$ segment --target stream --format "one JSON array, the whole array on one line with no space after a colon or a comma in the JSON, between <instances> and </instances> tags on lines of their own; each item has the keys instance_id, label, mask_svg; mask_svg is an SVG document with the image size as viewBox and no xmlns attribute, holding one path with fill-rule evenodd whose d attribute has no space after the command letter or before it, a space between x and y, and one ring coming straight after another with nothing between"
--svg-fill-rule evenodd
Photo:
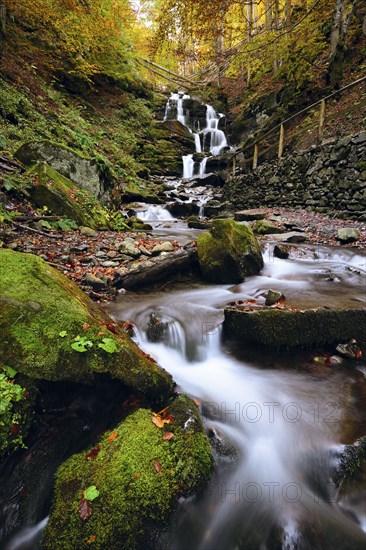
<instances>
[{"instance_id":1,"label":"stream","mask_svg":"<svg viewBox=\"0 0 366 550\"><path fill-rule=\"evenodd\" d=\"M343 448L365 434L366 363L361 359L356 365L331 367L316 365L310 352L276 353L223 341L221 329L224 307L233 301L254 299L260 304L269 288L283 292L289 304L298 308L328 306L355 308L366 307L365 279L366 275L366 251L347 248L303 245L290 245L290 259L282 260L273 255L273 243L268 241L263 246L265 265L260 275L249 277L240 285L208 285L193 279L182 283L173 282L151 289L122 294L105 308L117 320L131 321L135 326L135 339L143 350L151 355L174 377L179 391L188 393L197 401L212 445L215 461L214 472L208 487L196 498L182 499L168 531L162 535L161 550L334 550L355 550L366 547L366 480L339 492L332 484L332 475ZM114 388L107 383L98 395L80 397L83 403L72 416L76 433L85 432L85 437L68 443L68 447L51 459L52 465L47 475L41 474L34 500L35 512L25 517L26 528L6 538L5 550L31 550L39 548L42 531L46 523L54 469L69 455L90 444L96 435L116 422L113 404ZM199 230L188 229L185 223L174 218L163 205L141 205L138 216L152 225L154 237L166 240L177 240L182 244L198 238ZM193 127L196 151L216 156L227 145L225 134L218 128L220 116L207 105L206 128ZM18 482L27 457L36 451L31 448L19 464L11 467L8 460L0 469L0 480L8 481L7 506L0 507L0 523L4 522L4 534L11 533L11 524L17 522L13 496L19 492ZM167 104L165 115L186 124L183 94L173 94ZM183 159L183 177L204 174L207 156L195 165L192 154ZM160 320L163 330L159 341L150 341L149 326L152 317ZM57 433L63 438L63 421L55 404L49 412L58 418ZM206 189L196 188L201 217L206 198ZM66 411L75 410L78 390L73 388ZM179 180L171 183L173 193L183 183ZM108 410L104 418L99 420L97 411ZM35 447L43 447L40 439Z\"/></svg>"}]
</instances>

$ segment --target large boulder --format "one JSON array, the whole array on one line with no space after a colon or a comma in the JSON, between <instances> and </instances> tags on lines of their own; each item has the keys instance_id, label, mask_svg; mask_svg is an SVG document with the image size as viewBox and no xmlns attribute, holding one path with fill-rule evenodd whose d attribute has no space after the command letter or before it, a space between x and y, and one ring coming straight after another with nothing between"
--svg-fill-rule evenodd
<instances>
[{"instance_id":1,"label":"large boulder","mask_svg":"<svg viewBox=\"0 0 366 550\"><path fill-rule=\"evenodd\" d=\"M87 191L79 188L70 180L60 174L45 163L38 163L27 171L26 175L30 180L31 184L29 191L32 202L39 207L46 206L53 214L67 217L76 221L78 225L90 227L94 229L109 229L109 224L106 211L101 205L97 199Z\"/></svg>"},{"instance_id":2,"label":"large boulder","mask_svg":"<svg viewBox=\"0 0 366 550\"><path fill-rule=\"evenodd\" d=\"M294 310L290 308L256 307L240 307L230 306L225 309L224 332L226 339L278 349L282 348L305 347L311 347L330 344L335 344L355 338L361 345L365 345L366 341L365 327L366 323L366 310L346 310L331 308L325 308L301 310Z\"/></svg>"},{"instance_id":3,"label":"large boulder","mask_svg":"<svg viewBox=\"0 0 366 550\"><path fill-rule=\"evenodd\" d=\"M180 395L159 416L146 409L139 409L133 413L111 432L104 434L97 445L90 450L73 456L58 469L54 500L46 530L43 545L44 550L55 550L73 548L84 549L124 548L134 550L142 548L160 548L156 530L165 526L172 517L178 498L190 496L206 482L210 474L212 463L211 449L195 404L186 395ZM85 489L95 486L92 494L94 501L85 501Z\"/></svg>"},{"instance_id":4,"label":"large boulder","mask_svg":"<svg viewBox=\"0 0 366 550\"><path fill-rule=\"evenodd\" d=\"M38 142L31 142L23 144L15 153L15 157L26 166L31 166L38 162L45 162L64 176L71 180L83 189L89 192L103 202L108 202L112 200L112 191L114 187L115 181L110 168L101 158L87 158L74 151L59 144L56 144L49 141L40 141Z\"/></svg>"},{"instance_id":5,"label":"large boulder","mask_svg":"<svg viewBox=\"0 0 366 550\"><path fill-rule=\"evenodd\" d=\"M93 381L98 375L107 374L122 381L129 387L146 395L153 400L162 401L168 397L173 389L172 377L139 349L117 324L72 282L36 255L19 253L6 249L0 249L0 334L0 355L6 358L7 364L30 378L54 381L66 380L84 382Z\"/></svg>"},{"instance_id":6,"label":"large boulder","mask_svg":"<svg viewBox=\"0 0 366 550\"><path fill-rule=\"evenodd\" d=\"M206 232L201 234L198 239L198 254L201 272L204 279L213 283L238 283L242 282L245 276L258 274L263 266L263 260L259 245L255 237L251 228L237 223L231 219L217 219L213 220L210 232Z\"/></svg>"}]
</instances>

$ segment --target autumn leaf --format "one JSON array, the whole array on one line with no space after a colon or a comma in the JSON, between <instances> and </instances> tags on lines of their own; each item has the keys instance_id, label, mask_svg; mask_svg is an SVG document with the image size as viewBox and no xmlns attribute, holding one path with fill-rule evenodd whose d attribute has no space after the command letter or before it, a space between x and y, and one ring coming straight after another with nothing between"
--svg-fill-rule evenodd
<instances>
[{"instance_id":1,"label":"autumn leaf","mask_svg":"<svg viewBox=\"0 0 366 550\"><path fill-rule=\"evenodd\" d=\"M85 330L88 330L90 328L90 324L89 324L85 322L82 327L84 331Z\"/></svg>"},{"instance_id":2,"label":"autumn leaf","mask_svg":"<svg viewBox=\"0 0 366 550\"><path fill-rule=\"evenodd\" d=\"M140 473L135 473L133 477L134 479L138 479L140 477Z\"/></svg>"},{"instance_id":3,"label":"autumn leaf","mask_svg":"<svg viewBox=\"0 0 366 550\"><path fill-rule=\"evenodd\" d=\"M97 537L95 536L97 535L91 535L87 541L87 544L91 544L95 542Z\"/></svg>"},{"instance_id":4,"label":"autumn leaf","mask_svg":"<svg viewBox=\"0 0 366 550\"><path fill-rule=\"evenodd\" d=\"M170 432L165 432L163 436L163 440L168 441L169 441L174 437L174 433Z\"/></svg>"},{"instance_id":5,"label":"autumn leaf","mask_svg":"<svg viewBox=\"0 0 366 550\"><path fill-rule=\"evenodd\" d=\"M86 459L89 460L94 460L98 455L101 449L100 445L94 447L90 452L86 454Z\"/></svg>"},{"instance_id":6,"label":"autumn leaf","mask_svg":"<svg viewBox=\"0 0 366 550\"><path fill-rule=\"evenodd\" d=\"M85 499L84 496L84 490L78 508L78 510L81 520L86 521L91 517L92 513L92 507L90 501Z\"/></svg>"},{"instance_id":7,"label":"autumn leaf","mask_svg":"<svg viewBox=\"0 0 366 550\"><path fill-rule=\"evenodd\" d=\"M118 434L118 432L117 431L113 432L108 438L107 441L111 443L112 442L117 438Z\"/></svg>"},{"instance_id":8,"label":"autumn leaf","mask_svg":"<svg viewBox=\"0 0 366 550\"><path fill-rule=\"evenodd\" d=\"M162 467L159 461L157 461L156 463L155 461L154 467L157 473L160 473L162 469Z\"/></svg>"}]
</instances>

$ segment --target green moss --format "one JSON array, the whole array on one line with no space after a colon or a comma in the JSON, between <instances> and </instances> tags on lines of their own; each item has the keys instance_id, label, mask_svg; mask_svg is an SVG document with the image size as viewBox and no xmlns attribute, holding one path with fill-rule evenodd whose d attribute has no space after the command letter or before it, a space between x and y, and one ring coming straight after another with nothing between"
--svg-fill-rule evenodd
<instances>
[{"instance_id":1,"label":"green moss","mask_svg":"<svg viewBox=\"0 0 366 550\"><path fill-rule=\"evenodd\" d=\"M366 342L366 337L364 328L366 324L366 310L348 310L321 308L317 310L293 311L289 309L261 308L257 310L250 310L231 308L226 308L225 313L224 332L228 339L257 344L271 348L311 347L315 346L342 342L354 338L363 346Z\"/></svg>"},{"instance_id":2,"label":"green moss","mask_svg":"<svg viewBox=\"0 0 366 550\"><path fill-rule=\"evenodd\" d=\"M248 226L237 223L231 219L217 219L213 220L211 230L200 235L197 242L200 266L203 277L210 282L225 283L238 283L242 281L245 276L258 273L263 266L263 261L260 249L252 230Z\"/></svg>"},{"instance_id":3,"label":"green moss","mask_svg":"<svg viewBox=\"0 0 366 550\"><path fill-rule=\"evenodd\" d=\"M54 214L68 217L75 220L80 225L88 226L94 229L109 229L108 212L104 209L96 198L87 191L79 188L72 182L60 174L45 163L38 163L26 172L26 177L31 180L32 185L29 191L31 198L35 205L40 207L45 206Z\"/></svg>"},{"instance_id":4,"label":"green moss","mask_svg":"<svg viewBox=\"0 0 366 550\"><path fill-rule=\"evenodd\" d=\"M1 303L0 324L1 337L0 342L0 354L7 358L7 363L18 371L34 379L85 381L94 377L96 373L107 373L122 380L127 385L157 400L162 400L172 391L173 383L170 375L145 356L123 331L117 328L115 334L108 331L104 325L113 324L112 320L73 283L38 257L30 254L17 253L7 249L0 249L0 299ZM93 343L91 349L83 353L72 350L71 345L78 335L85 337ZM118 349L118 353L107 353L97 346L105 336L114 339ZM86 330L82 328L85 322L91 326ZM64 330L67 334L63 337L59 336Z\"/></svg>"},{"instance_id":5,"label":"green moss","mask_svg":"<svg viewBox=\"0 0 366 550\"><path fill-rule=\"evenodd\" d=\"M99 441L100 451L95 460L87 460L85 451L70 458L58 471L53 508L46 530L44 545L45 549L79 549L88 548L88 538L96 536L93 548L127 548L131 550L146 546L150 548L154 547L153 540L156 529L166 524L170 517L178 497L190 495L204 484L209 476L212 464L211 450L195 405L187 396L181 395L172 402L169 411L174 417L174 423L159 429L152 422L152 412L145 409L138 409L116 428L118 435L112 442L108 442L109 432ZM100 496L92 502L93 515L84 523L79 516L78 507L83 489L94 484L100 492ZM169 441L163 441L163 431L171 431L175 436ZM155 463L161 464L161 472L156 472Z\"/></svg>"},{"instance_id":6,"label":"green moss","mask_svg":"<svg viewBox=\"0 0 366 550\"><path fill-rule=\"evenodd\" d=\"M257 220L252 227L252 228L255 234L261 235L274 234L282 233L283 231L284 230L264 220Z\"/></svg>"}]
</instances>

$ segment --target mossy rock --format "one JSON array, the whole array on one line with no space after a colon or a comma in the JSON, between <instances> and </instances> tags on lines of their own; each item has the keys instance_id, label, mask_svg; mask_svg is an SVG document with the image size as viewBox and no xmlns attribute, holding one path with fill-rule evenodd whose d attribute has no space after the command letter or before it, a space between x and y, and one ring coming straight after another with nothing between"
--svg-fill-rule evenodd
<instances>
[{"instance_id":1,"label":"mossy rock","mask_svg":"<svg viewBox=\"0 0 366 550\"><path fill-rule=\"evenodd\" d=\"M200 234L197 241L198 249L198 254L201 272L204 279L213 283L238 283L242 282L245 276L258 274L263 266L263 260L259 245L251 228L237 223L231 219L217 219L212 221L211 231Z\"/></svg>"},{"instance_id":2,"label":"mossy rock","mask_svg":"<svg viewBox=\"0 0 366 550\"><path fill-rule=\"evenodd\" d=\"M271 223L264 220L258 220L253 224L252 228L255 234L262 235L275 234L279 234L284 232L285 230L282 228L280 228Z\"/></svg>"},{"instance_id":3,"label":"mossy rock","mask_svg":"<svg viewBox=\"0 0 366 550\"><path fill-rule=\"evenodd\" d=\"M163 190L162 186L152 184L142 181L130 182L123 186L121 199L123 203L136 202L143 202L151 204L160 204L164 201L156 194L164 191Z\"/></svg>"},{"instance_id":4,"label":"mossy rock","mask_svg":"<svg viewBox=\"0 0 366 550\"><path fill-rule=\"evenodd\" d=\"M38 162L45 162L64 176L72 181L80 187L104 202L110 202L115 182L115 178L109 165L102 158L88 158L75 151L60 144L54 143L50 141L28 142L21 146L15 154L15 158L21 162L26 166L31 166Z\"/></svg>"},{"instance_id":5,"label":"mossy rock","mask_svg":"<svg viewBox=\"0 0 366 550\"><path fill-rule=\"evenodd\" d=\"M26 172L26 176L33 182L28 190L32 201L36 206L41 207L46 206L53 214L67 217L75 220L78 225L86 226L96 229L109 229L109 223L106 210L101 205L98 200L87 191L81 189L75 186L73 182L60 174L45 163L38 163Z\"/></svg>"},{"instance_id":6,"label":"mossy rock","mask_svg":"<svg viewBox=\"0 0 366 550\"><path fill-rule=\"evenodd\" d=\"M173 384L171 376L143 353L121 329L113 323L112 319L71 281L40 258L34 255L19 253L6 249L0 249L0 300L1 304L0 323L0 354L7 359L7 364L30 378L54 381L64 380L85 382L94 380L96 375L106 373L154 400L162 401L172 392ZM77 351L71 347L78 336L92 342L92 348L87 346L87 351ZM109 352L100 347L105 337L114 351Z\"/></svg>"},{"instance_id":7,"label":"mossy rock","mask_svg":"<svg viewBox=\"0 0 366 550\"><path fill-rule=\"evenodd\" d=\"M212 463L211 450L197 408L190 398L181 394L170 404L169 411L175 421L161 429L152 423L152 412L146 409L139 409L126 418L113 432L118 434L113 441L107 441L111 434L106 432L99 442L100 450L94 460L87 460L85 451L72 457L59 468L56 477L56 485L53 504L43 543L44 550L89 549L91 540L95 549L122 548L133 550L144 548L158 548L157 531L168 523L179 497L191 495L204 485L210 474ZM101 494L91 503L92 513L87 521L83 521L78 510L83 490L94 485ZM163 440L164 431L175 435L169 440Z\"/></svg>"},{"instance_id":8,"label":"mossy rock","mask_svg":"<svg viewBox=\"0 0 366 550\"><path fill-rule=\"evenodd\" d=\"M366 324L366 310L355 309L346 310L331 308L308 309L303 311L287 309L277 309L269 307L249 308L243 308L227 307L225 311L224 331L225 337L229 340L233 340L277 349L299 347L311 347L330 344L337 344L355 338L359 344L366 345L366 340L365 328Z\"/></svg>"}]
</instances>

